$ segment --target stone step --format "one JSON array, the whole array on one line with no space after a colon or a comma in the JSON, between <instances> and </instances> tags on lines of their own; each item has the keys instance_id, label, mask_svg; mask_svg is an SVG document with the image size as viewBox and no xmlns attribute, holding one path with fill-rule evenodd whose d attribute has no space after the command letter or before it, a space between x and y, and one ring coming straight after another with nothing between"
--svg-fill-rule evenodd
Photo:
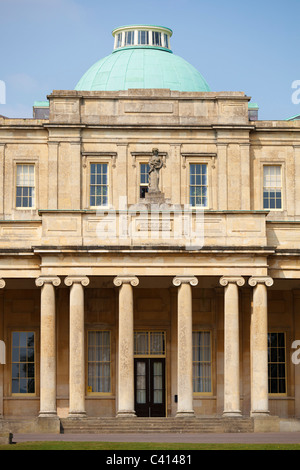
<instances>
[{"instance_id":1,"label":"stone step","mask_svg":"<svg viewBox=\"0 0 300 470\"><path fill-rule=\"evenodd\" d=\"M82 418L80 419L72 418L61 419L61 427L62 433L68 434L75 433L102 433L106 434L115 433L191 433L216 432L220 433L227 432L253 432L253 422L251 418L193 418L189 419L185 418L90 418Z\"/></svg>"}]
</instances>

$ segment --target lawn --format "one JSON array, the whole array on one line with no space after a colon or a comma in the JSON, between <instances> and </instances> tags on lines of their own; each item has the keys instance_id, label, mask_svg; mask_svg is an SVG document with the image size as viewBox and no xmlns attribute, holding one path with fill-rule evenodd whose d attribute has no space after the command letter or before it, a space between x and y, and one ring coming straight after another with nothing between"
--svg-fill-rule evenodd
<instances>
[{"instance_id":1,"label":"lawn","mask_svg":"<svg viewBox=\"0 0 300 470\"><path fill-rule=\"evenodd\" d=\"M181 451L226 450L272 450L270 451L279 450L300 450L300 444L190 444L142 443L122 443L100 442L52 442L48 441L46 442L29 442L0 446L0 450L47 450L81 450L120 451L147 451L150 456L149 451L176 451Z\"/></svg>"}]
</instances>

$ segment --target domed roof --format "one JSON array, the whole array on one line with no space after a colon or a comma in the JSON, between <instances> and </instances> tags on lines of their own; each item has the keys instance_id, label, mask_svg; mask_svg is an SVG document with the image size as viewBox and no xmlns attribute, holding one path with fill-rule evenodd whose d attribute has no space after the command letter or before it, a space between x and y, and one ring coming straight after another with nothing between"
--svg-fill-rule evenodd
<instances>
[{"instance_id":1,"label":"domed roof","mask_svg":"<svg viewBox=\"0 0 300 470\"><path fill-rule=\"evenodd\" d=\"M190 64L182 58L172 53L169 47L169 39L173 32L168 28L153 26L129 26L116 29L112 32L115 37L115 49L111 54L95 63L83 76L76 85L75 90L86 91L115 91L132 89L136 88L141 89L167 89L186 92L197 92L210 91L208 84L200 73Z\"/></svg>"}]
</instances>

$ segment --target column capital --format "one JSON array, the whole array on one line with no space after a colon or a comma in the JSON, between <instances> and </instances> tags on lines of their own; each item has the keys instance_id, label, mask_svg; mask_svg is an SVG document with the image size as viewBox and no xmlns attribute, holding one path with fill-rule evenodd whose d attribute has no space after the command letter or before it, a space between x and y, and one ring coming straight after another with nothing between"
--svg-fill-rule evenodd
<instances>
[{"instance_id":1,"label":"column capital","mask_svg":"<svg viewBox=\"0 0 300 470\"><path fill-rule=\"evenodd\" d=\"M139 280L136 276L132 275L121 275L114 278L113 282L115 286L119 287L123 284L131 284L131 286L135 287L139 285Z\"/></svg>"},{"instance_id":2,"label":"column capital","mask_svg":"<svg viewBox=\"0 0 300 470\"><path fill-rule=\"evenodd\" d=\"M248 282L250 286L254 287L258 285L256 284L264 284L268 287L271 287L274 283L273 279L271 277L267 276L254 276L250 278Z\"/></svg>"},{"instance_id":3,"label":"column capital","mask_svg":"<svg viewBox=\"0 0 300 470\"><path fill-rule=\"evenodd\" d=\"M242 287L245 283L245 281L243 277L241 276L224 276L219 281L221 286L225 287L229 284L237 284L237 286Z\"/></svg>"},{"instance_id":4,"label":"column capital","mask_svg":"<svg viewBox=\"0 0 300 470\"><path fill-rule=\"evenodd\" d=\"M198 284L198 280L195 276L191 275L184 275L180 276L180 275L173 278L173 285L177 287L181 286L183 284L189 284L192 286L197 286Z\"/></svg>"},{"instance_id":5,"label":"column capital","mask_svg":"<svg viewBox=\"0 0 300 470\"><path fill-rule=\"evenodd\" d=\"M84 287L88 286L90 282L88 277L83 275L71 275L67 277L66 277L64 281L65 285L69 287L73 285L74 284L80 284Z\"/></svg>"},{"instance_id":6,"label":"column capital","mask_svg":"<svg viewBox=\"0 0 300 470\"><path fill-rule=\"evenodd\" d=\"M55 276L41 276L35 280L35 283L37 287L41 287L45 285L43 284L51 284L56 287L58 287L61 283L61 281L59 277Z\"/></svg>"},{"instance_id":7,"label":"column capital","mask_svg":"<svg viewBox=\"0 0 300 470\"><path fill-rule=\"evenodd\" d=\"M0 289L4 288L6 284L7 283L3 280L5 279L0 278Z\"/></svg>"}]
</instances>

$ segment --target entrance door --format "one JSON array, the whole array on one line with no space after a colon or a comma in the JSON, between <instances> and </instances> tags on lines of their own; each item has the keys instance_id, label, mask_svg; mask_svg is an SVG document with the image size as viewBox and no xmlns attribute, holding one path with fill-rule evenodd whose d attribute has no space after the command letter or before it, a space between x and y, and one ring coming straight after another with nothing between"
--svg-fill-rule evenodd
<instances>
[{"instance_id":1,"label":"entrance door","mask_svg":"<svg viewBox=\"0 0 300 470\"><path fill-rule=\"evenodd\" d=\"M138 417L165 417L165 359L161 358L156 359L152 358L139 358L135 360L135 410Z\"/></svg>"}]
</instances>

